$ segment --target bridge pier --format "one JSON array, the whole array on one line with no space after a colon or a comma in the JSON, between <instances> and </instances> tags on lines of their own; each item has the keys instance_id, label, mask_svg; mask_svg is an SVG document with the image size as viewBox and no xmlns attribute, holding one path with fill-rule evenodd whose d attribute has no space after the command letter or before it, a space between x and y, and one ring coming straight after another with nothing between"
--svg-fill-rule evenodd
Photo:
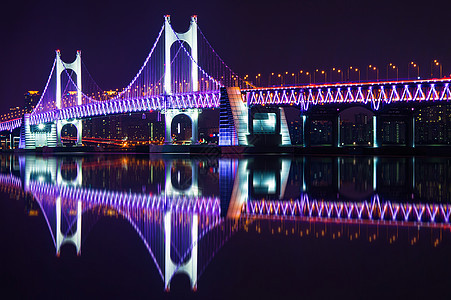
<instances>
[{"instance_id":1,"label":"bridge pier","mask_svg":"<svg viewBox=\"0 0 451 300\"><path fill-rule=\"evenodd\" d=\"M229 87L227 88L221 88L220 105L219 140L219 146L236 146L259 145L291 145L291 140L285 115L285 110L281 107L249 107L244 101L239 87Z\"/></svg>"},{"instance_id":2,"label":"bridge pier","mask_svg":"<svg viewBox=\"0 0 451 300\"><path fill-rule=\"evenodd\" d=\"M61 132L64 126L69 124L74 125L77 131L77 137L76 146L82 146L82 120L77 119L74 119L70 120L60 120L56 121L57 140L57 144L58 148L63 146L61 138Z\"/></svg>"},{"instance_id":3,"label":"bridge pier","mask_svg":"<svg viewBox=\"0 0 451 300\"><path fill-rule=\"evenodd\" d=\"M36 125L30 125L30 114L25 114L23 118L22 125L20 130L20 134L19 149L35 149L38 147L57 147L57 133L56 122L48 123L44 123Z\"/></svg>"},{"instance_id":4,"label":"bridge pier","mask_svg":"<svg viewBox=\"0 0 451 300\"><path fill-rule=\"evenodd\" d=\"M198 125L199 109L168 109L164 112L165 116L165 144L172 144L173 142L171 131L172 122L175 117L181 114L188 116L191 120L192 125L191 144L198 144Z\"/></svg>"}]
</instances>

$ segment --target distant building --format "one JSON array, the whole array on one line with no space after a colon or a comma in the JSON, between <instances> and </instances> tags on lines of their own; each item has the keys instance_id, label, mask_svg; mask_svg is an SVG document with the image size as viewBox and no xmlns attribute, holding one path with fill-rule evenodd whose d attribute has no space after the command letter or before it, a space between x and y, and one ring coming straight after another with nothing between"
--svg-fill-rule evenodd
<instances>
[{"instance_id":1,"label":"distant building","mask_svg":"<svg viewBox=\"0 0 451 300\"><path fill-rule=\"evenodd\" d=\"M25 113L30 113L33 111L37 104L40 99L41 95L39 91L28 91L28 92L24 94L24 109Z\"/></svg>"},{"instance_id":2,"label":"distant building","mask_svg":"<svg viewBox=\"0 0 451 300\"><path fill-rule=\"evenodd\" d=\"M440 105L432 106L420 109L415 117L415 130L416 134L415 139L417 144L451 144L451 105L443 104L445 105Z\"/></svg>"},{"instance_id":3,"label":"distant building","mask_svg":"<svg viewBox=\"0 0 451 300\"><path fill-rule=\"evenodd\" d=\"M310 138L312 146L313 145L331 144L332 142L332 134L331 136L332 128L332 122L325 120L312 120L311 123Z\"/></svg>"},{"instance_id":4,"label":"distant building","mask_svg":"<svg viewBox=\"0 0 451 300\"><path fill-rule=\"evenodd\" d=\"M404 144L407 142L406 139L406 132L407 126L405 122L403 121L384 121L382 124L382 133L381 131L382 137L382 143L385 144Z\"/></svg>"},{"instance_id":5,"label":"distant building","mask_svg":"<svg viewBox=\"0 0 451 300\"><path fill-rule=\"evenodd\" d=\"M297 121L291 121L288 125L291 141L292 145L300 145L303 143L302 128L302 123L296 120Z\"/></svg>"},{"instance_id":6,"label":"distant building","mask_svg":"<svg viewBox=\"0 0 451 300\"><path fill-rule=\"evenodd\" d=\"M345 120L341 121L340 127L341 131L341 143L344 145L368 145L368 143L372 143L372 122L370 116L366 114L362 113L354 114L355 121L353 122Z\"/></svg>"}]
</instances>

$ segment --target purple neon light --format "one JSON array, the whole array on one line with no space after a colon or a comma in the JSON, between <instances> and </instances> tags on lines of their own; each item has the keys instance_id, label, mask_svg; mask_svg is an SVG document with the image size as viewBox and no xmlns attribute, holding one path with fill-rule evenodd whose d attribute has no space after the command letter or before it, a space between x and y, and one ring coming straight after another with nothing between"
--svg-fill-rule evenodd
<instances>
[{"instance_id":1,"label":"purple neon light","mask_svg":"<svg viewBox=\"0 0 451 300\"><path fill-rule=\"evenodd\" d=\"M451 100L451 92L449 86L450 79L445 79L441 80L422 80L411 82L388 82L357 84L324 85L312 86L291 87L271 88L263 88L243 90L247 102L251 105L294 105L299 106L303 110L307 110L312 105L360 103L364 105L371 104L372 110L379 110L382 104L389 104L394 102L427 101L436 101Z\"/></svg>"},{"instance_id":2,"label":"purple neon light","mask_svg":"<svg viewBox=\"0 0 451 300\"><path fill-rule=\"evenodd\" d=\"M36 105L34 111L33 110L32 115L35 111L36 112L44 98L45 93L46 95L47 89L48 87L52 77L56 65L57 59L57 57L55 57L52 67L51 71L46 84L43 92L40 99Z\"/></svg>"},{"instance_id":3,"label":"purple neon light","mask_svg":"<svg viewBox=\"0 0 451 300\"><path fill-rule=\"evenodd\" d=\"M195 199L184 196L179 196L169 197L165 195L158 195L140 194L100 190L67 186L56 186L48 183L32 182L26 189L36 195L44 195L56 198L59 196L64 199L71 201L76 201L80 200L87 204L98 205L109 205L114 207L131 206L153 210L169 210L177 212L183 212L212 215L218 215L221 211L219 198L213 197L196 197Z\"/></svg>"},{"instance_id":4,"label":"purple neon light","mask_svg":"<svg viewBox=\"0 0 451 300\"><path fill-rule=\"evenodd\" d=\"M355 202L338 202L310 199L307 195L303 195L300 200L292 201L249 201L243 205L242 209L243 213L253 216L269 216L292 217L313 217L339 219L361 220L396 221L401 220L406 222L410 220L422 223L450 223L451 204L393 203L389 201L381 203L378 195L375 195L371 201Z\"/></svg>"},{"instance_id":5,"label":"purple neon light","mask_svg":"<svg viewBox=\"0 0 451 300\"><path fill-rule=\"evenodd\" d=\"M18 128L20 127L22 123L22 119L12 119L14 120L10 120L3 122L0 123L0 131L8 130L11 131L16 128Z\"/></svg>"}]
</instances>

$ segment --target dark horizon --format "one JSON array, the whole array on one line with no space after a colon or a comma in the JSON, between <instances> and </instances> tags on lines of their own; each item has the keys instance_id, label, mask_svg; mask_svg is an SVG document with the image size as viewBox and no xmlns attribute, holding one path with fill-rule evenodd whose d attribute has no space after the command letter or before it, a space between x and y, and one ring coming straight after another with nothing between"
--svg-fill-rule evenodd
<instances>
[{"instance_id":1,"label":"dark horizon","mask_svg":"<svg viewBox=\"0 0 451 300\"><path fill-rule=\"evenodd\" d=\"M2 83L0 113L4 113L11 107L23 102L23 94L29 90L43 90L57 49L61 50L63 60L70 63L74 58L77 50L81 50L84 64L100 87L105 90L125 87L138 71L154 42L163 22L163 15L170 14L173 27L177 31L187 30L191 15L198 15L198 25L215 50L230 67L241 76L303 70L310 71L354 66L360 68L362 80L366 79L366 67L370 64L379 67L379 78L385 78L387 64L391 62L399 66L399 78L407 77L407 66L412 60L420 66L420 77L429 77L430 65L435 58L443 65L443 76L450 72L451 58L446 56L451 52L451 41L442 33L448 24L447 13L448 3L444 1L430 1L427 6L420 2L403 2L380 1L372 3L350 0L344 1L280 1L276 3L255 3L232 1L211 3L174 1L162 3L128 3L126 8L118 3L81 1L73 4L50 1L43 3L24 1L10 3L5 15L1 21L3 45L0 50L1 78Z\"/></svg>"}]
</instances>

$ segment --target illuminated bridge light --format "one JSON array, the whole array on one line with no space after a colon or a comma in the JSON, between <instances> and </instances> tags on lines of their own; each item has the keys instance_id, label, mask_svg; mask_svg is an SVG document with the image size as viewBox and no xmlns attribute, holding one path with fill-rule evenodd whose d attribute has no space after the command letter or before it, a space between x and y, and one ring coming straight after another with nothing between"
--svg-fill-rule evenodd
<instances>
[{"instance_id":1,"label":"illuminated bridge light","mask_svg":"<svg viewBox=\"0 0 451 300\"><path fill-rule=\"evenodd\" d=\"M249 201L242 206L242 213L247 216L282 217L300 217L361 220L415 222L427 224L449 224L450 220L451 208L451 204L428 204L394 203L387 201L381 203L377 194L372 201L355 202L335 202L319 200L311 200L306 196L300 200L292 201Z\"/></svg>"}]
</instances>

